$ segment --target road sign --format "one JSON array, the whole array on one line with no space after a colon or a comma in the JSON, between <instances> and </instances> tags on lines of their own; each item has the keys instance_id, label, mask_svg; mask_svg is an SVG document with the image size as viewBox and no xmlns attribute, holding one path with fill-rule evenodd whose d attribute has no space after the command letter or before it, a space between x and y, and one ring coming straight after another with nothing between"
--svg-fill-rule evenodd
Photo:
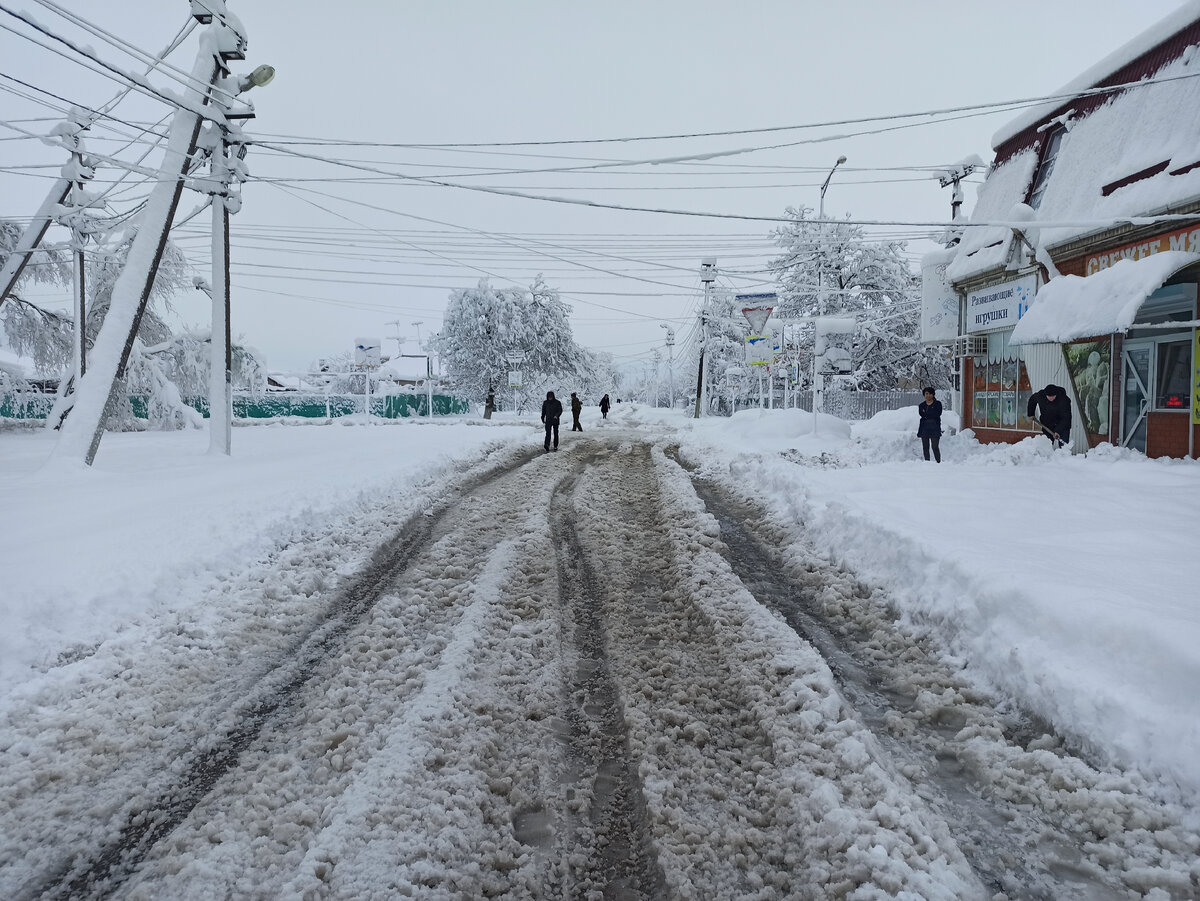
<instances>
[{"instance_id":1,"label":"road sign","mask_svg":"<svg viewBox=\"0 0 1200 901\"><path fill-rule=\"evenodd\" d=\"M355 342L355 365L362 367L379 367L381 363L381 352L382 338L358 338Z\"/></svg>"},{"instance_id":2,"label":"road sign","mask_svg":"<svg viewBox=\"0 0 1200 901\"><path fill-rule=\"evenodd\" d=\"M770 366L774 361L774 346L771 336L748 336L745 340L746 363L751 366Z\"/></svg>"}]
</instances>

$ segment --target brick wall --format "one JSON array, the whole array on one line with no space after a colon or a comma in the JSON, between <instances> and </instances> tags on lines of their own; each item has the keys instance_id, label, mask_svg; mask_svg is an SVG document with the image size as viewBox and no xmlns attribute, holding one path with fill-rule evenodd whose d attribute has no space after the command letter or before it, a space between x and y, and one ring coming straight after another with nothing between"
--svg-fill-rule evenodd
<instances>
[{"instance_id":1,"label":"brick wall","mask_svg":"<svg viewBox=\"0 0 1200 901\"><path fill-rule=\"evenodd\" d=\"M1184 458L1188 453L1188 431L1190 416L1185 412L1173 412L1153 411L1148 413L1146 455L1151 458L1166 457ZM1200 428L1192 427L1194 436L1195 450L1200 454Z\"/></svg>"},{"instance_id":2,"label":"brick wall","mask_svg":"<svg viewBox=\"0 0 1200 901\"><path fill-rule=\"evenodd\" d=\"M1062 261L1055 261L1055 265L1061 275L1074 275L1082 277L1085 275L1085 269L1086 255L1081 255L1077 257Z\"/></svg>"}]
</instances>

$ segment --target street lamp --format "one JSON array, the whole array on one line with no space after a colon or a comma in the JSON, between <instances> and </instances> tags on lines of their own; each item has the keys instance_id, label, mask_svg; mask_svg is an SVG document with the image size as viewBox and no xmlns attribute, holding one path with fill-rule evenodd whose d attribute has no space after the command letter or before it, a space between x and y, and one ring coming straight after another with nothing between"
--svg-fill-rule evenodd
<instances>
[{"instance_id":1,"label":"street lamp","mask_svg":"<svg viewBox=\"0 0 1200 901\"><path fill-rule=\"evenodd\" d=\"M847 161L847 157L842 154L837 160L824 181L820 190L820 201L818 218L824 220L824 200L826 192L832 176L838 167Z\"/></svg>"},{"instance_id":2,"label":"street lamp","mask_svg":"<svg viewBox=\"0 0 1200 901\"><path fill-rule=\"evenodd\" d=\"M239 94L270 83L275 75L275 68L262 64L246 76L221 78L211 93L214 107L224 115L226 122L220 125L218 138L213 147L210 163L211 175L218 188L212 199L212 322L209 405L210 435L210 453L231 455L232 373L229 254L230 250L230 214L240 210L241 198L235 187L243 179L237 166L230 163L233 143L239 144L237 158L243 158L246 146L234 121L253 117L253 106L235 110L231 105Z\"/></svg>"},{"instance_id":3,"label":"street lamp","mask_svg":"<svg viewBox=\"0 0 1200 901\"><path fill-rule=\"evenodd\" d=\"M818 266L818 316L824 316L826 311L825 293L823 276L826 254L824 235L825 227L824 200L826 191L833 175L837 168L846 162L846 156L841 155L830 170L820 189L818 220L821 237L820 258ZM823 409L823 385L819 386L819 381L822 377L818 363L817 346L820 338L814 336L813 366L812 370L813 410L813 434L816 435L818 413Z\"/></svg>"},{"instance_id":4,"label":"street lamp","mask_svg":"<svg viewBox=\"0 0 1200 901\"><path fill-rule=\"evenodd\" d=\"M674 400L673 359L673 349L675 342L675 332L672 327L664 323L660 323L660 326L666 330L666 336L665 340L669 356L668 370L669 380L669 408L673 409Z\"/></svg>"}]
</instances>

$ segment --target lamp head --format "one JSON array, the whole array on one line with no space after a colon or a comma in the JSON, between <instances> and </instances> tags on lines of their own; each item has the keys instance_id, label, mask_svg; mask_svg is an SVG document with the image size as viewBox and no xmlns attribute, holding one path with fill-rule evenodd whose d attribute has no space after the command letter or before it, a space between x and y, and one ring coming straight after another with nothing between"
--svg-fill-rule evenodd
<instances>
[{"instance_id":1,"label":"lamp head","mask_svg":"<svg viewBox=\"0 0 1200 901\"><path fill-rule=\"evenodd\" d=\"M273 66L263 64L259 66L249 74L248 80L252 86L259 87L267 85L274 79L276 70Z\"/></svg>"},{"instance_id":2,"label":"lamp head","mask_svg":"<svg viewBox=\"0 0 1200 901\"><path fill-rule=\"evenodd\" d=\"M841 155L837 160L836 165L840 165L845 163L847 161L847 157L845 155Z\"/></svg>"}]
</instances>

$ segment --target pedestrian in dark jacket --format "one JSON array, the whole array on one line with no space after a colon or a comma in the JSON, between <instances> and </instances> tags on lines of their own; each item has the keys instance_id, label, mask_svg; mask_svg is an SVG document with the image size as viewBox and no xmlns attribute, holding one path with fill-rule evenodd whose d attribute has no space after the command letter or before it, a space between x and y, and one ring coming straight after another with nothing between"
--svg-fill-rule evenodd
<instances>
[{"instance_id":1,"label":"pedestrian in dark jacket","mask_svg":"<svg viewBox=\"0 0 1200 901\"><path fill-rule=\"evenodd\" d=\"M941 402L935 399L935 388L927 387L923 390L924 400L918 407L919 418L918 435L921 440L924 459L929 462L931 450L935 461L940 464L940 437L942 433L941 422L941 417L943 409Z\"/></svg>"},{"instance_id":2,"label":"pedestrian in dark jacket","mask_svg":"<svg viewBox=\"0 0 1200 901\"><path fill-rule=\"evenodd\" d=\"M572 431L583 431L579 419L582 409L582 402L578 397L576 393L572 391L571 398L571 407L573 419Z\"/></svg>"},{"instance_id":3,"label":"pedestrian in dark jacket","mask_svg":"<svg viewBox=\"0 0 1200 901\"><path fill-rule=\"evenodd\" d=\"M545 427L545 435L544 448L548 453L551 449L551 438L553 433L553 448L557 451L559 440L559 424L563 409L561 402L556 399L553 391L548 391L541 410L541 420Z\"/></svg>"},{"instance_id":4,"label":"pedestrian in dark jacket","mask_svg":"<svg viewBox=\"0 0 1200 901\"><path fill-rule=\"evenodd\" d=\"M599 406L603 418L607 419L607 414L610 408L610 402L609 395L605 394L600 401Z\"/></svg>"},{"instance_id":5,"label":"pedestrian in dark jacket","mask_svg":"<svg viewBox=\"0 0 1200 901\"><path fill-rule=\"evenodd\" d=\"M1056 447L1069 443L1072 421L1071 403L1063 387L1048 383L1045 388L1030 397L1027 407L1027 416L1031 419L1035 418L1035 410L1039 411L1036 417L1040 422L1043 434L1050 438Z\"/></svg>"}]
</instances>

